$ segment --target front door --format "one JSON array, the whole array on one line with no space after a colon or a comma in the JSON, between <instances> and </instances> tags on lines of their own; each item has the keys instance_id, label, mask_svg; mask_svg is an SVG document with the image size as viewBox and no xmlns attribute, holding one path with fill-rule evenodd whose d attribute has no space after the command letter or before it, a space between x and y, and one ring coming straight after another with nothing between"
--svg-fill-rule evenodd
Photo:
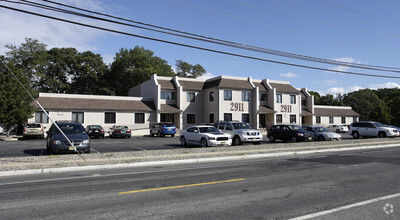
<instances>
[{"instance_id":1,"label":"front door","mask_svg":"<svg viewBox=\"0 0 400 220\"><path fill-rule=\"evenodd\" d=\"M266 114L259 114L259 123L261 128L266 128Z\"/></svg>"},{"instance_id":2,"label":"front door","mask_svg":"<svg viewBox=\"0 0 400 220\"><path fill-rule=\"evenodd\" d=\"M170 122L175 123L175 120L174 113L161 113L160 117L161 119L160 123L161 122Z\"/></svg>"}]
</instances>

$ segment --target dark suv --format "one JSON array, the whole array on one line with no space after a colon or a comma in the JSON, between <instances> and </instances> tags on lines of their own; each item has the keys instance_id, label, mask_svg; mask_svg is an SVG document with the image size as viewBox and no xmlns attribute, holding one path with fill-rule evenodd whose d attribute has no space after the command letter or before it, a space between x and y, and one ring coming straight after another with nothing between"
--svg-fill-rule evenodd
<instances>
[{"instance_id":1,"label":"dark suv","mask_svg":"<svg viewBox=\"0 0 400 220\"><path fill-rule=\"evenodd\" d=\"M275 142L275 140L279 139L279 140L295 142L302 141L312 141L313 139L313 135L312 133L305 130L299 126L295 125L273 125L268 131L267 137L269 138L270 142Z\"/></svg>"},{"instance_id":2,"label":"dark suv","mask_svg":"<svg viewBox=\"0 0 400 220\"><path fill-rule=\"evenodd\" d=\"M83 152L90 153L90 142L89 137L81 123L77 122L61 121L57 121L55 122L58 126L68 138L77 149L79 151ZM49 153L68 152L72 152L75 150L68 141L57 128L53 123L50 128L47 132L47 150Z\"/></svg>"}]
</instances>

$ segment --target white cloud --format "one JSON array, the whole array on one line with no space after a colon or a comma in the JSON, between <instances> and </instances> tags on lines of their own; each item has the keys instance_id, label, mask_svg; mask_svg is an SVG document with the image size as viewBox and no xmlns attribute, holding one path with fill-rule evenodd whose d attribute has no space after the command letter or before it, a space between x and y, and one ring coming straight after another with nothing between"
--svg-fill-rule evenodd
<instances>
[{"instance_id":1,"label":"white cloud","mask_svg":"<svg viewBox=\"0 0 400 220\"><path fill-rule=\"evenodd\" d=\"M359 61L353 58L349 57L343 57L341 58L337 58L333 59L333 60L341 62L352 63L357 64L361 64L361 61ZM329 69L332 69L330 70L341 71L347 71L352 67L344 66L337 66Z\"/></svg>"},{"instance_id":2,"label":"white cloud","mask_svg":"<svg viewBox=\"0 0 400 220\"><path fill-rule=\"evenodd\" d=\"M338 84L340 82L337 80L332 79L330 80L325 80L324 83L326 84L330 84L330 85L334 84Z\"/></svg>"},{"instance_id":3,"label":"white cloud","mask_svg":"<svg viewBox=\"0 0 400 220\"><path fill-rule=\"evenodd\" d=\"M400 84L399 84L395 82L386 82L388 83L380 84L370 84L369 88L370 87L372 89L387 88L400 88Z\"/></svg>"},{"instance_id":4,"label":"white cloud","mask_svg":"<svg viewBox=\"0 0 400 220\"><path fill-rule=\"evenodd\" d=\"M325 94L331 94L335 95L341 93L339 94L343 94L341 95L348 93L362 89L364 88L356 85L355 86L351 86L346 88L340 87L336 87L330 88L326 90Z\"/></svg>"},{"instance_id":5,"label":"white cloud","mask_svg":"<svg viewBox=\"0 0 400 220\"><path fill-rule=\"evenodd\" d=\"M289 78L294 78L299 77L295 74L290 72L289 73L283 74L284 73L280 74L278 75L284 77Z\"/></svg>"},{"instance_id":6,"label":"white cloud","mask_svg":"<svg viewBox=\"0 0 400 220\"><path fill-rule=\"evenodd\" d=\"M198 79L208 79L216 77L216 76L210 73L207 73L197 78Z\"/></svg>"}]
</instances>

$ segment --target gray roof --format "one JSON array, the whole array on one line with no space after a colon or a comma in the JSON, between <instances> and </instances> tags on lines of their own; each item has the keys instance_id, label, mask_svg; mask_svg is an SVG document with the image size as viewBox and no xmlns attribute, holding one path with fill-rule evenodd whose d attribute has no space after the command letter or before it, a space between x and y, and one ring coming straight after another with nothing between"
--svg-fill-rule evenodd
<instances>
[{"instance_id":1,"label":"gray roof","mask_svg":"<svg viewBox=\"0 0 400 220\"><path fill-rule=\"evenodd\" d=\"M257 87L259 87L259 91L262 92L266 92L267 90L263 84L262 83L254 82L252 83Z\"/></svg>"},{"instance_id":2,"label":"gray roof","mask_svg":"<svg viewBox=\"0 0 400 220\"><path fill-rule=\"evenodd\" d=\"M162 89L175 90L175 86L173 80L171 79L172 80L157 79L157 82L160 84L161 88Z\"/></svg>"},{"instance_id":3,"label":"gray roof","mask_svg":"<svg viewBox=\"0 0 400 220\"><path fill-rule=\"evenodd\" d=\"M161 104L160 107L160 111L164 113L171 113L180 112L180 109L176 106L178 105L166 104Z\"/></svg>"},{"instance_id":4,"label":"gray roof","mask_svg":"<svg viewBox=\"0 0 400 220\"><path fill-rule=\"evenodd\" d=\"M43 97L39 97L36 99L45 109L66 110L95 110L118 111L151 111L155 110L154 102L150 101L118 100L99 99L67 98ZM33 102L32 105L39 108L36 102Z\"/></svg>"},{"instance_id":5,"label":"gray roof","mask_svg":"<svg viewBox=\"0 0 400 220\"><path fill-rule=\"evenodd\" d=\"M298 94L301 92L292 86L293 85L287 84L273 83L269 83L273 89L274 88L275 88L277 92L283 93Z\"/></svg>"},{"instance_id":6,"label":"gray roof","mask_svg":"<svg viewBox=\"0 0 400 220\"><path fill-rule=\"evenodd\" d=\"M343 109L325 108L319 108L315 107L314 110L314 115L321 116L350 116L352 117L359 116L359 114L353 110L351 109Z\"/></svg>"},{"instance_id":7,"label":"gray roof","mask_svg":"<svg viewBox=\"0 0 400 220\"><path fill-rule=\"evenodd\" d=\"M272 109L266 106L260 106L259 111L259 113L274 113L277 112Z\"/></svg>"},{"instance_id":8,"label":"gray roof","mask_svg":"<svg viewBox=\"0 0 400 220\"><path fill-rule=\"evenodd\" d=\"M203 89L204 83L204 82L189 81L179 80L179 84L183 87L183 90L190 90L201 91Z\"/></svg>"},{"instance_id":9,"label":"gray roof","mask_svg":"<svg viewBox=\"0 0 400 220\"><path fill-rule=\"evenodd\" d=\"M204 89L219 87L224 88L241 89L252 90L253 88L249 81L245 80L238 80L232 79L218 78L218 79L204 82L203 90Z\"/></svg>"}]
</instances>

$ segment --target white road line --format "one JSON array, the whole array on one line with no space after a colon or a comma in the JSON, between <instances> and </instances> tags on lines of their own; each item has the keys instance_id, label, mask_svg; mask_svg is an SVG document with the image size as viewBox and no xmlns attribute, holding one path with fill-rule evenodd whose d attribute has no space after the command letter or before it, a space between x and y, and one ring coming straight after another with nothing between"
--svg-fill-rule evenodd
<instances>
[{"instance_id":1,"label":"white road line","mask_svg":"<svg viewBox=\"0 0 400 220\"><path fill-rule=\"evenodd\" d=\"M336 208L324 211L311 214L290 219L293 220L301 220L313 218L320 216L329 214L340 211L352 208L369 204L384 200L390 199L392 198L399 197L400 195L400 193L390 195L381 197L352 204Z\"/></svg>"},{"instance_id":2,"label":"white road line","mask_svg":"<svg viewBox=\"0 0 400 220\"><path fill-rule=\"evenodd\" d=\"M148 151L147 150L139 147L129 146L130 147L134 149L139 149L144 151Z\"/></svg>"}]
</instances>

